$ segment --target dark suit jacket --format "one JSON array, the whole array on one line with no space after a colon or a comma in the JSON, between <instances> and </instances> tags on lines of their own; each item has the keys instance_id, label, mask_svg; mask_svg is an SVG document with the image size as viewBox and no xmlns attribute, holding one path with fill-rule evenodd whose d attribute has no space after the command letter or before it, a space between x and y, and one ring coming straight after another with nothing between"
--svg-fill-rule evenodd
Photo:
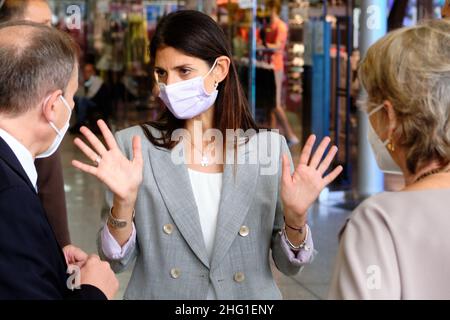
<instances>
[{"instance_id":1,"label":"dark suit jacket","mask_svg":"<svg viewBox=\"0 0 450 320\"><path fill-rule=\"evenodd\" d=\"M58 244L53 231L48 221L40 200L23 168L9 146L0 137L0 299L106 299L105 295L98 289L92 286L81 286L81 289L72 291L67 288L66 282L68 277L66 273L67 267L62 250Z\"/></svg>"}]
</instances>

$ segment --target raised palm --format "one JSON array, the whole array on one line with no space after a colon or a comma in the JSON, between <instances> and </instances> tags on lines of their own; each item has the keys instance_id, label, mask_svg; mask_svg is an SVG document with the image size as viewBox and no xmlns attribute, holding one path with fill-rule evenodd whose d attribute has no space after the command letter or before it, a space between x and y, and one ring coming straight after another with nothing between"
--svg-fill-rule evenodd
<instances>
[{"instance_id":1,"label":"raised palm","mask_svg":"<svg viewBox=\"0 0 450 320\"><path fill-rule=\"evenodd\" d=\"M281 189L281 197L285 211L285 218L293 224L301 224L305 217L308 209L318 197L321 191L337 177L342 171L342 166L336 167L332 172L325 176L324 175L328 169L338 150L336 146L333 146L323 160L322 159L330 142L329 136L323 139L313 156L311 157L312 150L316 139L315 135L311 135L308 139L302 151L298 165L293 174L290 173L290 163L287 155L283 155L283 163Z\"/></svg>"},{"instance_id":2,"label":"raised palm","mask_svg":"<svg viewBox=\"0 0 450 320\"><path fill-rule=\"evenodd\" d=\"M106 143L106 147L88 128L83 127L79 130L89 142L92 147L90 147L80 139L76 138L74 142L87 157L93 161L97 165L89 165L76 160L72 160L72 164L77 168L96 177L101 181L122 201L134 201L143 178L143 163L141 146L141 142L138 136L133 137L132 146L133 144L133 159L129 160L123 155L116 142L113 135L104 122L101 119L98 124Z\"/></svg>"}]
</instances>

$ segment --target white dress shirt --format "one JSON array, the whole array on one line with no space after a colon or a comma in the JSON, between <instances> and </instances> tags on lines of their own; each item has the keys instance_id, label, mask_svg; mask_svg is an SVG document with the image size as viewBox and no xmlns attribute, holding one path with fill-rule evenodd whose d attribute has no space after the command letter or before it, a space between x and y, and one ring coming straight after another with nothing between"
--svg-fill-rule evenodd
<instances>
[{"instance_id":1,"label":"white dress shirt","mask_svg":"<svg viewBox=\"0 0 450 320\"><path fill-rule=\"evenodd\" d=\"M205 173L188 169L192 188L198 210L203 236L209 259L211 260L215 238L219 208L222 186L222 173ZM211 284L210 284L208 289L207 300L216 300L217 296Z\"/></svg>"},{"instance_id":2,"label":"white dress shirt","mask_svg":"<svg viewBox=\"0 0 450 320\"><path fill-rule=\"evenodd\" d=\"M15 138L7 132L0 128L0 136L6 143L9 146L21 165L28 177L33 186L37 193L37 177L38 177L36 169L34 162L34 158L29 150Z\"/></svg>"},{"instance_id":3,"label":"white dress shirt","mask_svg":"<svg viewBox=\"0 0 450 320\"><path fill-rule=\"evenodd\" d=\"M222 185L222 173L205 173L188 169L192 188L198 211L204 240L209 258L211 259L214 243L216 231L219 207Z\"/></svg>"}]
</instances>

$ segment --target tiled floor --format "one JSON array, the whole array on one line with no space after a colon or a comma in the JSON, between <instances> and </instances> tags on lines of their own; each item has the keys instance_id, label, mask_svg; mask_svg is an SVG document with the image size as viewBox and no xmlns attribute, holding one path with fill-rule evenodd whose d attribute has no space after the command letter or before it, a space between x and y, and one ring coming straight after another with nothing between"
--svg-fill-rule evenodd
<instances>
[{"instance_id":1,"label":"tiled floor","mask_svg":"<svg viewBox=\"0 0 450 320\"><path fill-rule=\"evenodd\" d=\"M346 218L350 212L334 206L332 199L322 203L315 204L310 213L309 220L313 235L317 254L312 264L307 266L295 277L287 277L274 269L274 275L285 299L326 299L331 272L337 248L337 235ZM67 136L62 145L62 152L67 202L68 206L69 224L72 242L90 253L96 253L96 238L101 222L101 213L104 202L104 187L93 178L74 169L70 163L72 159L84 159L72 143L74 136ZM119 294L117 298L121 298L126 287L131 271L130 270L118 275L121 285Z\"/></svg>"}]
</instances>

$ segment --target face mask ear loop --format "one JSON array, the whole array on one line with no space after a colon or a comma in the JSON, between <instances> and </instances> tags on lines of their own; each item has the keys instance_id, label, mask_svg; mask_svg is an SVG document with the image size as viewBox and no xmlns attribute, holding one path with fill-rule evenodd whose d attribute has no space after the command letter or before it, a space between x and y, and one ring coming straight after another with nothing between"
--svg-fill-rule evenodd
<instances>
[{"instance_id":1,"label":"face mask ear loop","mask_svg":"<svg viewBox=\"0 0 450 320\"><path fill-rule=\"evenodd\" d=\"M49 121L50 126L54 129L58 136L62 135L61 134L58 128L57 128L53 122Z\"/></svg>"},{"instance_id":2,"label":"face mask ear loop","mask_svg":"<svg viewBox=\"0 0 450 320\"><path fill-rule=\"evenodd\" d=\"M216 59L213 65L206 75L203 77L202 81L203 81L210 75L217 65L218 61L218 59ZM215 91L216 89L217 91L218 83L215 79L214 84ZM204 87L203 86L203 90L205 91L206 94L206 91ZM202 85L204 86L204 84Z\"/></svg>"},{"instance_id":3,"label":"face mask ear loop","mask_svg":"<svg viewBox=\"0 0 450 320\"><path fill-rule=\"evenodd\" d=\"M58 136L60 136L60 132L53 122L47 120L52 128L54 129ZM48 96L44 101L43 105L43 109L45 107L49 100L50 100L51 96Z\"/></svg>"},{"instance_id":4,"label":"face mask ear loop","mask_svg":"<svg viewBox=\"0 0 450 320\"><path fill-rule=\"evenodd\" d=\"M50 100L51 96L48 96L44 101L43 105L43 109L45 107L49 100Z\"/></svg>"},{"instance_id":5,"label":"face mask ear loop","mask_svg":"<svg viewBox=\"0 0 450 320\"><path fill-rule=\"evenodd\" d=\"M382 104L378 106L371 111L368 115L368 117L369 117L381 110L384 106L384 104ZM389 144L391 139L389 137L386 141L382 141L382 143L385 147Z\"/></svg>"},{"instance_id":6,"label":"face mask ear loop","mask_svg":"<svg viewBox=\"0 0 450 320\"><path fill-rule=\"evenodd\" d=\"M62 102L67 109L68 109L69 113L69 120L72 112L72 108L71 110L70 106L67 101L63 96L64 95L60 95L59 97Z\"/></svg>"},{"instance_id":7,"label":"face mask ear loop","mask_svg":"<svg viewBox=\"0 0 450 320\"><path fill-rule=\"evenodd\" d=\"M206 75L205 74L204 79L210 75L217 65L218 61L218 59L216 59L213 65Z\"/></svg>"},{"instance_id":8,"label":"face mask ear loop","mask_svg":"<svg viewBox=\"0 0 450 320\"><path fill-rule=\"evenodd\" d=\"M68 109L69 113L69 122L70 120L70 119L72 111L70 107L62 95L59 96L59 97L62 102L67 109ZM52 121L49 121L50 126L54 129L58 136L61 136L61 132ZM45 105L48 101L49 97L50 98L49 96L46 100Z\"/></svg>"},{"instance_id":9,"label":"face mask ear loop","mask_svg":"<svg viewBox=\"0 0 450 320\"><path fill-rule=\"evenodd\" d=\"M380 105L376 107L369 113L368 112L368 117L369 117L381 110L384 106L384 104L380 104Z\"/></svg>"}]
</instances>

